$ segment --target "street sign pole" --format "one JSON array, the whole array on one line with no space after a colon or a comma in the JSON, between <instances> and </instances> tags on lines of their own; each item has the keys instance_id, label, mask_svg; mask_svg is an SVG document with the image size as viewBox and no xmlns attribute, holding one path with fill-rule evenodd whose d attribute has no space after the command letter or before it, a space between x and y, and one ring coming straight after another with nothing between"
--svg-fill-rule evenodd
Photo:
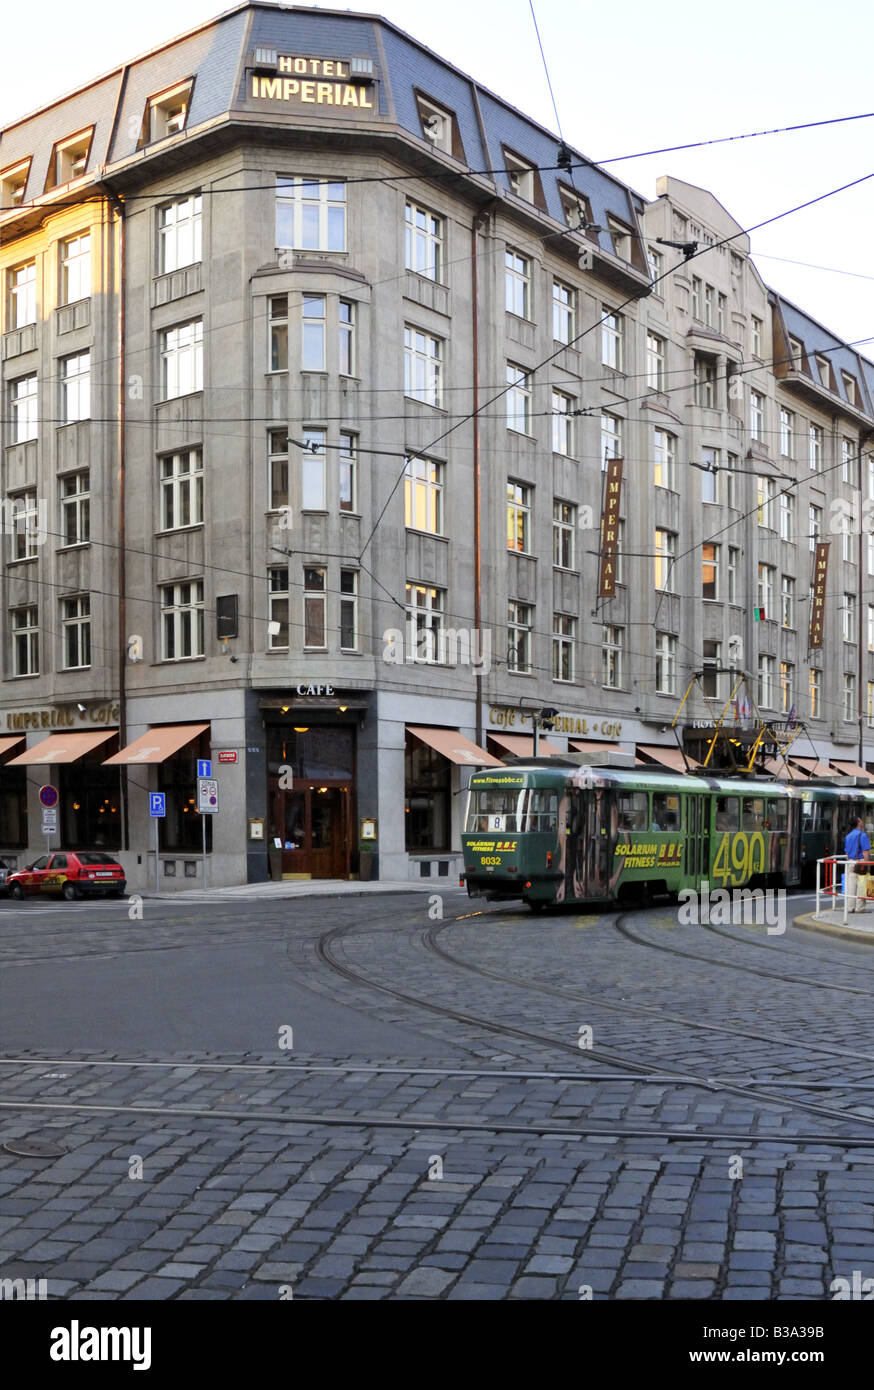
<instances>
[{"instance_id":1,"label":"street sign pole","mask_svg":"<svg viewBox=\"0 0 874 1390\"><path fill-rule=\"evenodd\" d=\"M206 815L201 813L202 829L202 843L203 865L202 879L204 892L207 887L207 860L206 837Z\"/></svg>"},{"instance_id":2,"label":"street sign pole","mask_svg":"<svg viewBox=\"0 0 874 1390\"><path fill-rule=\"evenodd\" d=\"M159 832L158 817L154 818L155 842L155 885L156 893L160 891L159 868Z\"/></svg>"}]
</instances>

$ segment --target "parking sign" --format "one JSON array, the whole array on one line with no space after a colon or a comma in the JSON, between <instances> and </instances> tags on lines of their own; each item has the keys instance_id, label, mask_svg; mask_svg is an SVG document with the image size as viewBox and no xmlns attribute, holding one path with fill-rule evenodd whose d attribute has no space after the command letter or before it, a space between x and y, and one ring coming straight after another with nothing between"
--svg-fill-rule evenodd
<instances>
[{"instance_id":1,"label":"parking sign","mask_svg":"<svg viewBox=\"0 0 874 1390\"><path fill-rule=\"evenodd\" d=\"M165 793L151 792L149 798L149 812L151 817L166 817Z\"/></svg>"}]
</instances>

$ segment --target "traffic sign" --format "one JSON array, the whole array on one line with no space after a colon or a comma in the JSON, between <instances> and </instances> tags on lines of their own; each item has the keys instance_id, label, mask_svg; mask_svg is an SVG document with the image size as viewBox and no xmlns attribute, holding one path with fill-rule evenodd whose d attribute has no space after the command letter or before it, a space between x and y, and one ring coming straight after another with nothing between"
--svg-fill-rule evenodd
<instances>
[{"instance_id":1,"label":"traffic sign","mask_svg":"<svg viewBox=\"0 0 874 1390\"><path fill-rule=\"evenodd\" d=\"M219 809L219 798L218 781L212 778L200 777L197 783L197 811L201 814L216 814Z\"/></svg>"},{"instance_id":2,"label":"traffic sign","mask_svg":"<svg viewBox=\"0 0 874 1390\"><path fill-rule=\"evenodd\" d=\"M46 808L51 808L56 807L59 799L59 792L53 785L47 784L39 788L39 799L42 806Z\"/></svg>"},{"instance_id":3,"label":"traffic sign","mask_svg":"<svg viewBox=\"0 0 874 1390\"><path fill-rule=\"evenodd\" d=\"M151 817L166 817L166 812L165 793L151 792L149 795L149 812Z\"/></svg>"},{"instance_id":4,"label":"traffic sign","mask_svg":"<svg viewBox=\"0 0 874 1390\"><path fill-rule=\"evenodd\" d=\"M218 753L218 762L224 764L233 764L237 762L237 750L220 750Z\"/></svg>"},{"instance_id":5,"label":"traffic sign","mask_svg":"<svg viewBox=\"0 0 874 1390\"><path fill-rule=\"evenodd\" d=\"M41 833L45 835L54 834L57 830L57 809L43 808Z\"/></svg>"},{"instance_id":6,"label":"traffic sign","mask_svg":"<svg viewBox=\"0 0 874 1390\"><path fill-rule=\"evenodd\" d=\"M211 760L198 760L197 767L197 775L199 779L207 779L211 778Z\"/></svg>"}]
</instances>

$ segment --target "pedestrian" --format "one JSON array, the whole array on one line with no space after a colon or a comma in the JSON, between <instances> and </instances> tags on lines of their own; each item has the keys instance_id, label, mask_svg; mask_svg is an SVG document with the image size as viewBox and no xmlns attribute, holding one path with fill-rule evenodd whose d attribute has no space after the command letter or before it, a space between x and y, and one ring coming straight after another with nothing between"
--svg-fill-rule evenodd
<instances>
[{"instance_id":1,"label":"pedestrian","mask_svg":"<svg viewBox=\"0 0 874 1390\"><path fill-rule=\"evenodd\" d=\"M867 890L867 881L861 877L867 874L867 863L871 854L871 842L860 817L856 817L852 826L845 838L844 852L848 860L846 867L846 894L849 900L848 911L860 911L867 910Z\"/></svg>"}]
</instances>

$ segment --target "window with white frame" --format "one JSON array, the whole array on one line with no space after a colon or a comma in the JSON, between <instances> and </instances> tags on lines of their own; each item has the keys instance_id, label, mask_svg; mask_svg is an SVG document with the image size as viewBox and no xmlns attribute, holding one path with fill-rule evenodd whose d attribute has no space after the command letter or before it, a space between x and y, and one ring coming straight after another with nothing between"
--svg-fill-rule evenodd
<instances>
[{"instance_id":1,"label":"window with white frame","mask_svg":"<svg viewBox=\"0 0 874 1390\"><path fill-rule=\"evenodd\" d=\"M271 511L289 505L289 461L288 438L285 430L270 430L268 434L268 476Z\"/></svg>"},{"instance_id":2,"label":"window with white frame","mask_svg":"<svg viewBox=\"0 0 874 1390\"><path fill-rule=\"evenodd\" d=\"M795 497L791 492L784 490L780 492L779 503L779 533L782 540L792 543L795 533Z\"/></svg>"},{"instance_id":3,"label":"window with white frame","mask_svg":"<svg viewBox=\"0 0 874 1390\"><path fill-rule=\"evenodd\" d=\"M189 79L163 92L150 98L147 104L140 144L152 143L180 133L186 126L192 84Z\"/></svg>"},{"instance_id":4,"label":"window with white frame","mask_svg":"<svg viewBox=\"0 0 874 1390\"><path fill-rule=\"evenodd\" d=\"M874 605L869 603L867 606L867 647L868 651L874 653Z\"/></svg>"},{"instance_id":5,"label":"window with white frame","mask_svg":"<svg viewBox=\"0 0 874 1390\"><path fill-rule=\"evenodd\" d=\"M445 590L431 585L412 582L406 582L406 607L408 622L414 626L417 656L421 660L431 663L439 663L445 660L444 641Z\"/></svg>"},{"instance_id":6,"label":"window with white frame","mask_svg":"<svg viewBox=\"0 0 874 1390\"><path fill-rule=\"evenodd\" d=\"M727 599L729 603L734 604L738 603L738 576L740 565L740 551L738 547L728 546L726 571L727 583Z\"/></svg>"},{"instance_id":7,"label":"window with white frame","mask_svg":"<svg viewBox=\"0 0 874 1390\"><path fill-rule=\"evenodd\" d=\"M86 352L59 359L61 394L61 418L63 424L89 419L91 415L91 390L90 353Z\"/></svg>"},{"instance_id":8,"label":"window with white frame","mask_svg":"<svg viewBox=\"0 0 874 1390\"><path fill-rule=\"evenodd\" d=\"M517 432L530 435L532 431L532 391L525 369L508 362L506 366L506 379L508 388L505 395L507 428Z\"/></svg>"},{"instance_id":9,"label":"window with white frame","mask_svg":"<svg viewBox=\"0 0 874 1390\"><path fill-rule=\"evenodd\" d=\"M90 469L64 475L59 481L60 497L62 546L70 546L86 544L90 542Z\"/></svg>"},{"instance_id":10,"label":"window with white frame","mask_svg":"<svg viewBox=\"0 0 874 1390\"><path fill-rule=\"evenodd\" d=\"M405 395L426 404L440 408L442 404L442 391L444 344L442 339L407 324L404 329L404 387Z\"/></svg>"},{"instance_id":11,"label":"window with white frame","mask_svg":"<svg viewBox=\"0 0 874 1390\"><path fill-rule=\"evenodd\" d=\"M811 552L815 552L818 541L819 542L822 532L822 527L823 509L819 506L809 503L808 511L809 548ZM874 573L874 569L870 572Z\"/></svg>"},{"instance_id":12,"label":"window with white frame","mask_svg":"<svg viewBox=\"0 0 874 1390\"><path fill-rule=\"evenodd\" d=\"M759 476L757 480L757 518L759 527L774 529L774 504L776 488L774 478Z\"/></svg>"},{"instance_id":13,"label":"window with white frame","mask_svg":"<svg viewBox=\"0 0 874 1390\"><path fill-rule=\"evenodd\" d=\"M702 408L711 409L715 408L716 402L716 385L717 377L716 364L712 359L697 353L694 364L694 372L697 404Z\"/></svg>"},{"instance_id":14,"label":"window with white frame","mask_svg":"<svg viewBox=\"0 0 874 1390\"><path fill-rule=\"evenodd\" d=\"M789 715L793 707L794 667L790 662L780 661L780 709L783 714Z\"/></svg>"},{"instance_id":15,"label":"window with white frame","mask_svg":"<svg viewBox=\"0 0 874 1390\"><path fill-rule=\"evenodd\" d=\"M869 454L865 456L865 468L867 479L867 495L869 499L874 499L874 455Z\"/></svg>"},{"instance_id":16,"label":"window with white frame","mask_svg":"<svg viewBox=\"0 0 874 1390\"><path fill-rule=\"evenodd\" d=\"M867 683L867 723L868 727L874 727L874 681L870 680Z\"/></svg>"},{"instance_id":17,"label":"window with white frame","mask_svg":"<svg viewBox=\"0 0 874 1390\"><path fill-rule=\"evenodd\" d=\"M20 443L38 438L38 389L36 372L9 382L10 443Z\"/></svg>"},{"instance_id":18,"label":"window with white frame","mask_svg":"<svg viewBox=\"0 0 874 1390\"><path fill-rule=\"evenodd\" d=\"M93 126L56 143L53 147L47 175L45 191L58 187L81 177L85 174L94 130Z\"/></svg>"},{"instance_id":19,"label":"window with white frame","mask_svg":"<svg viewBox=\"0 0 874 1390\"><path fill-rule=\"evenodd\" d=\"M508 549L524 553L530 553L530 520L532 488L512 480L507 480L507 541Z\"/></svg>"},{"instance_id":20,"label":"window with white frame","mask_svg":"<svg viewBox=\"0 0 874 1390\"><path fill-rule=\"evenodd\" d=\"M675 566L677 537L676 533L657 527L654 534L655 563L654 568L654 589L669 593L676 593L676 581Z\"/></svg>"},{"instance_id":21,"label":"window with white frame","mask_svg":"<svg viewBox=\"0 0 874 1390\"><path fill-rule=\"evenodd\" d=\"M276 208L276 247L303 250L342 252L346 250L346 185L344 181L306 176L278 176L277 181Z\"/></svg>"},{"instance_id":22,"label":"window with white frame","mask_svg":"<svg viewBox=\"0 0 874 1390\"><path fill-rule=\"evenodd\" d=\"M623 350L624 326L623 316L607 306L602 306L601 328L602 364L619 371L624 371L624 354Z\"/></svg>"},{"instance_id":23,"label":"window with white frame","mask_svg":"<svg viewBox=\"0 0 874 1390\"><path fill-rule=\"evenodd\" d=\"M269 344L269 372L288 371L288 295L270 296L268 304Z\"/></svg>"},{"instance_id":24,"label":"window with white frame","mask_svg":"<svg viewBox=\"0 0 874 1390\"><path fill-rule=\"evenodd\" d=\"M12 532L11 559L15 561L35 558L38 554L40 537L39 530L39 511L36 490L31 489L11 496L11 516Z\"/></svg>"},{"instance_id":25,"label":"window with white frame","mask_svg":"<svg viewBox=\"0 0 874 1390\"><path fill-rule=\"evenodd\" d=\"M624 647L625 629L617 626L603 626L602 632L601 684L608 689L621 689L624 683Z\"/></svg>"},{"instance_id":26,"label":"window with white frame","mask_svg":"<svg viewBox=\"0 0 874 1390\"><path fill-rule=\"evenodd\" d=\"M161 587L162 661L173 661L204 656L204 580L189 580Z\"/></svg>"},{"instance_id":27,"label":"window with white frame","mask_svg":"<svg viewBox=\"0 0 874 1390\"><path fill-rule=\"evenodd\" d=\"M159 273L164 274L198 263L202 260L202 195L197 193L164 205L158 211L159 251Z\"/></svg>"},{"instance_id":28,"label":"window with white frame","mask_svg":"<svg viewBox=\"0 0 874 1390\"><path fill-rule=\"evenodd\" d=\"M858 637L857 622L856 597L851 593L845 593L842 608L842 629L843 641L847 643L855 643Z\"/></svg>"},{"instance_id":29,"label":"window with white frame","mask_svg":"<svg viewBox=\"0 0 874 1390\"><path fill-rule=\"evenodd\" d=\"M617 458L622 456L622 422L621 418L609 412L601 412L600 439L601 461L602 472L606 470L607 460L611 458Z\"/></svg>"},{"instance_id":30,"label":"window with white frame","mask_svg":"<svg viewBox=\"0 0 874 1390\"><path fill-rule=\"evenodd\" d=\"M828 390L832 390L832 373L830 360L826 357L818 354L815 357L817 368L822 386Z\"/></svg>"},{"instance_id":31,"label":"window with white frame","mask_svg":"<svg viewBox=\"0 0 874 1390\"><path fill-rule=\"evenodd\" d=\"M785 629L795 629L795 578L784 574L781 579L781 626Z\"/></svg>"},{"instance_id":32,"label":"window with white frame","mask_svg":"<svg viewBox=\"0 0 874 1390\"><path fill-rule=\"evenodd\" d=\"M9 270L8 275L9 298L8 315L8 327L11 331L37 322L36 273L36 263L32 260Z\"/></svg>"},{"instance_id":33,"label":"window with white frame","mask_svg":"<svg viewBox=\"0 0 874 1390\"><path fill-rule=\"evenodd\" d=\"M405 507L405 526L411 529L435 535L443 535L443 511L444 465L429 458L407 458L405 469L404 489Z\"/></svg>"},{"instance_id":34,"label":"window with white frame","mask_svg":"<svg viewBox=\"0 0 874 1390\"><path fill-rule=\"evenodd\" d=\"M358 435L349 431L340 431L339 465L339 510L346 512L353 512L357 511L358 461Z\"/></svg>"},{"instance_id":35,"label":"window with white frame","mask_svg":"<svg viewBox=\"0 0 874 1390\"><path fill-rule=\"evenodd\" d=\"M761 358L763 350L763 320L753 315L751 318L751 351L754 356Z\"/></svg>"},{"instance_id":36,"label":"window with white frame","mask_svg":"<svg viewBox=\"0 0 874 1390\"><path fill-rule=\"evenodd\" d=\"M554 387L551 394L552 414L552 452L565 456L573 456L573 431L574 421L573 414L574 402L572 397Z\"/></svg>"},{"instance_id":37,"label":"window with white frame","mask_svg":"<svg viewBox=\"0 0 874 1390\"><path fill-rule=\"evenodd\" d=\"M720 599L719 572L720 546L710 542L705 542L702 546L702 561L701 568L702 600L714 601Z\"/></svg>"},{"instance_id":38,"label":"window with white frame","mask_svg":"<svg viewBox=\"0 0 874 1390\"><path fill-rule=\"evenodd\" d=\"M203 390L203 323L201 319L196 319L167 330L160 335L160 344L163 400L168 400Z\"/></svg>"},{"instance_id":39,"label":"window with white frame","mask_svg":"<svg viewBox=\"0 0 874 1390\"><path fill-rule=\"evenodd\" d=\"M553 564L560 569L575 570L575 536L577 524L577 505L555 498L553 505Z\"/></svg>"},{"instance_id":40,"label":"window with white frame","mask_svg":"<svg viewBox=\"0 0 874 1390\"><path fill-rule=\"evenodd\" d=\"M694 320L702 321L702 293L703 287L701 279L693 275L691 285L691 312Z\"/></svg>"},{"instance_id":41,"label":"window with white frame","mask_svg":"<svg viewBox=\"0 0 874 1390\"><path fill-rule=\"evenodd\" d=\"M356 331L356 305L351 301L340 299L338 303L338 335L339 375L350 377L355 376L356 366L356 353L355 349Z\"/></svg>"},{"instance_id":42,"label":"window with white frame","mask_svg":"<svg viewBox=\"0 0 874 1390\"><path fill-rule=\"evenodd\" d=\"M350 569L340 569L340 648L344 651L357 651L359 646L358 625L358 571Z\"/></svg>"},{"instance_id":43,"label":"window with white frame","mask_svg":"<svg viewBox=\"0 0 874 1390\"><path fill-rule=\"evenodd\" d=\"M847 438L842 438L841 445L842 467L842 479L843 483L855 484L856 478L856 446L854 440Z\"/></svg>"},{"instance_id":44,"label":"window with white frame","mask_svg":"<svg viewBox=\"0 0 874 1390\"><path fill-rule=\"evenodd\" d=\"M591 223L590 207L586 198L573 190L560 186L559 193L565 223L572 231L585 231L587 226Z\"/></svg>"},{"instance_id":45,"label":"window with white frame","mask_svg":"<svg viewBox=\"0 0 874 1390\"><path fill-rule=\"evenodd\" d=\"M505 253L505 307L508 312L524 319L531 319L531 263L530 259L511 247L507 247Z\"/></svg>"},{"instance_id":46,"label":"window with white frame","mask_svg":"<svg viewBox=\"0 0 874 1390\"><path fill-rule=\"evenodd\" d=\"M557 279L553 279L552 286L553 334L554 341L567 345L574 341L576 334L576 291L565 283Z\"/></svg>"},{"instance_id":47,"label":"window with white frame","mask_svg":"<svg viewBox=\"0 0 874 1390\"><path fill-rule=\"evenodd\" d=\"M709 284L705 284L704 291L704 322L709 327L714 327L714 287Z\"/></svg>"},{"instance_id":48,"label":"window with white frame","mask_svg":"<svg viewBox=\"0 0 874 1390\"><path fill-rule=\"evenodd\" d=\"M323 427L308 427L303 430L303 440L305 447L301 454L301 506L303 511L325 511L327 507L326 462L326 431Z\"/></svg>"},{"instance_id":49,"label":"window with white frame","mask_svg":"<svg viewBox=\"0 0 874 1390\"><path fill-rule=\"evenodd\" d=\"M820 472L822 468L823 450L823 429L818 425L811 423L809 427L809 465L811 471Z\"/></svg>"},{"instance_id":50,"label":"window with white frame","mask_svg":"<svg viewBox=\"0 0 874 1390\"><path fill-rule=\"evenodd\" d=\"M727 296L720 291L717 296L717 318L716 323L717 331L723 335L726 333L727 311Z\"/></svg>"},{"instance_id":51,"label":"window with white frame","mask_svg":"<svg viewBox=\"0 0 874 1390\"><path fill-rule=\"evenodd\" d=\"M757 441L764 441L765 397L760 393L751 389L750 394L750 439Z\"/></svg>"},{"instance_id":52,"label":"window with white frame","mask_svg":"<svg viewBox=\"0 0 874 1390\"><path fill-rule=\"evenodd\" d=\"M809 709L811 718L819 718L821 714L821 704L822 672L819 668L809 667Z\"/></svg>"},{"instance_id":53,"label":"window with white frame","mask_svg":"<svg viewBox=\"0 0 874 1390\"><path fill-rule=\"evenodd\" d=\"M659 391L664 391L666 382L666 340L658 335L648 332L646 340L646 385L652 389Z\"/></svg>"},{"instance_id":54,"label":"window with white frame","mask_svg":"<svg viewBox=\"0 0 874 1390\"><path fill-rule=\"evenodd\" d=\"M842 560L846 563L855 564L853 553L854 549L853 538L848 518L842 518L843 525L841 533L841 542Z\"/></svg>"},{"instance_id":55,"label":"window with white frame","mask_svg":"<svg viewBox=\"0 0 874 1390\"><path fill-rule=\"evenodd\" d=\"M733 509L737 509L737 473L739 462L737 455L728 452L726 460L726 466L721 476L722 478L723 500L725 505Z\"/></svg>"},{"instance_id":56,"label":"window with white frame","mask_svg":"<svg viewBox=\"0 0 874 1390\"><path fill-rule=\"evenodd\" d=\"M608 214L607 221L607 230L611 238L613 251L618 258L627 261L631 261L632 241L632 234L630 228Z\"/></svg>"},{"instance_id":57,"label":"window with white frame","mask_svg":"<svg viewBox=\"0 0 874 1390\"><path fill-rule=\"evenodd\" d=\"M795 417L793 412L785 408L780 408L780 451L781 455L789 457L793 456L793 446L795 427Z\"/></svg>"},{"instance_id":58,"label":"window with white frame","mask_svg":"<svg viewBox=\"0 0 874 1390\"><path fill-rule=\"evenodd\" d=\"M775 708L775 657L765 654L760 654L758 658L758 704L764 708Z\"/></svg>"},{"instance_id":59,"label":"window with white frame","mask_svg":"<svg viewBox=\"0 0 874 1390\"><path fill-rule=\"evenodd\" d=\"M852 405L859 406L859 397L858 384L855 377L851 374L842 370L841 375L842 380L847 401Z\"/></svg>"},{"instance_id":60,"label":"window with white frame","mask_svg":"<svg viewBox=\"0 0 874 1390\"><path fill-rule=\"evenodd\" d=\"M63 664L64 670L91 667L91 611L89 594L61 600L61 617Z\"/></svg>"},{"instance_id":61,"label":"window with white frame","mask_svg":"<svg viewBox=\"0 0 874 1390\"><path fill-rule=\"evenodd\" d=\"M0 171L0 209L6 210L18 207L24 202L27 189L27 185L32 159L28 157L17 164Z\"/></svg>"},{"instance_id":62,"label":"window with white frame","mask_svg":"<svg viewBox=\"0 0 874 1390\"><path fill-rule=\"evenodd\" d=\"M424 137L436 148L441 149L444 153L453 154L454 120L452 114L417 92L416 103Z\"/></svg>"},{"instance_id":63,"label":"window with white frame","mask_svg":"<svg viewBox=\"0 0 874 1390\"><path fill-rule=\"evenodd\" d=\"M532 641L534 609L532 605L512 600L508 604L508 670L513 673L522 674L530 673L532 668Z\"/></svg>"},{"instance_id":64,"label":"window with white frame","mask_svg":"<svg viewBox=\"0 0 874 1390\"><path fill-rule=\"evenodd\" d=\"M201 449L189 449L176 452L160 459L160 525L162 530L173 530L203 524L203 464Z\"/></svg>"},{"instance_id":65,"label":"window with white frame","mask_svg":"<svg viewBox=\"0 0 874 1390\"><path fill-rule=\"evenodd\" d=\"M702 646L703 655L701 683L702 693L708 698L723 698L724 692L723 676L720 670L722 662L721 657L722 645L719 641L704 639Z\"/></svg>"},{"instance_id":66,"label":"window with white frame","mask_svg":"<svg viewBox=\"0 0 874 1390\"><path fill-rule=\"evenodd\" d=\"M289 645L289 573L287 565L268 568L268 650L288 649Z\"/></svg>"},{"instance_id":67,"label":"window with white frame","mask_svg":"<svg viewBox=\"0 0 874 1390\"><path fill-rule=\"evenodd\" d=\"M706 468L701 474L701 493L702 503L713 504L717 502L719 472L721 453L719 449L707 446L702 449L702 461Z\"/></svg>"},{"instance_id":68,"label":"window with white frame","mask_svg":"<svg viewBox=\"0 0 874 1390\"><path fill-rule=\"evenodd\" d=\"M36 605L11 609L12 652L13 672L14 676L30 676L39 674L40 666L38 610Z\"/></svg>"},{"instance_id":69,"label":"window with white frame","mask_svg":"<svg viewBox=\"0 0 874 1390\"><path fill-rule=\"evenodd\" d=\"M775 567L761 562L758 564L757 593L758 606L765 620L773 619L774 613L774 589L776 573Z\"/></svg>"},{"instance_id":70,"label":"window with white frame","mask_svg":"<svg viewBox=\"0 0 874 1390\"><path fill-rule=\"evenodd\" d=\"M843 676L843 719L848 722L854 722L857 718L856 677L855 673L845 672Z\"/></svg>"},{"instance_id":71,"label":"window with white frame","mask_svg":"<svg viewBox=\"0 0 874 1390\"><path fill-rule=\"evenodd\" d=\"M653 431L654 467L654 486L673 491L677 491L677 467L676 436L672 433L657 427Z\"/></svg>"},{"instance_id":72,"label":"window with white frame","mask_svg":"<svg viewBox=\"0 0 874 1390\"><path fill-rule=\"evenodd\" d=\"M651 276L654 281L659 279L662 273L664 263L663 254L648 244L647 249L647 258ZM662 291L658 289L655 291L660 294Z\"/></svg>"},{"instance_id":73,"label":"window with white frame","mask_svg":"<svg viewBox=\"0 0 874 1390\"><path fill-rule=\"evenodd\" d=\"M324 567L319 566L303 565L304 649L325 649L327 645L326 630L326 571Z\"/></svg>"},{"instance_id":74,"label":"window with white frame","mask_svg":"<svg viewBox=\"0 0 874 1390\"><path fill-rule=\"evenodd\" d=\"M662 632L656 632L655 687L657 693L675 694L677 682L677 659L678 641L676 636Z\"/></svg>"},{"instance_id":75,"label":"window with white frame","mask_svg":"<svg viewBox=\"0 0 874 1390\"><path fill-rule=\"evenodd\" d=\"M560 613L553 613L552 651L553 659L553 680L561 682L573 682L575 674L575 637L576 621L574 617Z\"/></svg>"},{"instance_id":76,"label":"window with white frame","mask_svg":"<svg viewBox=\"0 0 874 1390\"><path fill-rule=\"evenodd\" d=\"M304 294L302 305L302 317L301 370L306 371L326 371L326 298L322 295L310 295Z\"/></svg>"},{"instance_id":77,"label":"window with white frame","mask_svg":"<svg viewBox=\"0 0 874 1390\"><path fill-rule=\"evenodd\" d=\"M405 264L406 268L437 283L443 283L444 218L407 200L405 204Z\"/></svg>"},{"instance_id":78,"label":"window with white frame","mask_svg":"<svg viewBox=\"0 0 874 1390\"><path fill-rule=\"evenodd\" d=\"M60 304L68 305L89 297L91 293L91 234L87 232L63 240L60 244Z\"/></svg>"},{"instance_id":79,"label":"window with white frame","mask_svg":"<svg viewBox=\"0 0 874 1390\"><path fill-rule=\"evenodd\" d=\"M533 165L504 148L503 154L510 191L527 202L534 202L536 188L535 181L535 170Z\"/></svg>"}]
</instances>

